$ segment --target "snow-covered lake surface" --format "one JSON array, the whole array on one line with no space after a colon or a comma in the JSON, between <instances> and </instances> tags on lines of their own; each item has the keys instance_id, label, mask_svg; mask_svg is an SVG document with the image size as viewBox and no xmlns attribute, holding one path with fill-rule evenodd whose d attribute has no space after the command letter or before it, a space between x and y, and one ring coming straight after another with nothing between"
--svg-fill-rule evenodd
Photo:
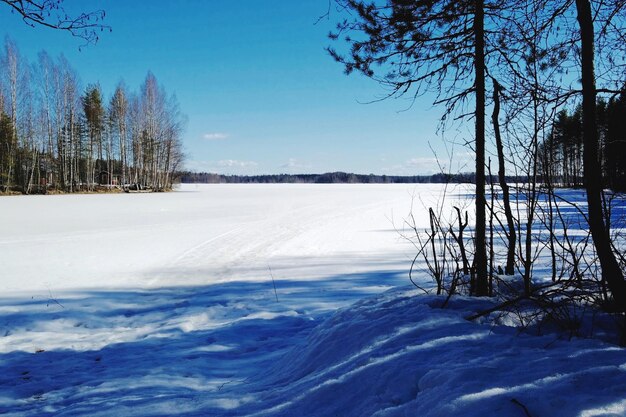
<instances>
[{"instance_id":1,"label":"snow-covered lake surface","mask_svg":"<svg viewBox=\"0 0 626 417\"><path fill-rule=\"evenodd\" d=\"M412 195L419 193L415 185L236 185L183 185L178 192L150 194L23 196L0 199L0 246L0 263L3 267L3 279L0 286L4 291L23 290L54 292L62 289L92 287L147 287L205 285L236 280L268 281L272 269L275 279L326 278L328 274L406 268L407 259L413 254L408 245L401 245L393 224L401 226L411 207ZM429 198L442 187L436 185L419 187L420 195Z\"/></svg>"},{"instance_id":2,"label":"snow-covered lake surface","mask_svg":"<svg viewBox=\"0 0 626 417\"><path fill-rule=\"evenodd\" d=\"M441 185L185 185L175 193L155 194L29 196L0 198L0 288L0 414L20 416L107 416L111 415L164 416L525 416L524 406L532 416L626 416L626 355L622 349L593 340L562 341L554 336L518 335L514 329L470 323L462 318L488 301L457 299L445 311L437 307L441 300L407 287L407 271L415 249L397 233L412 206L419 226L426 227L428 218L421 213L443 193ZM468 190L452 188L450 204L462 204Z\"/></svg>"}]
</instances>

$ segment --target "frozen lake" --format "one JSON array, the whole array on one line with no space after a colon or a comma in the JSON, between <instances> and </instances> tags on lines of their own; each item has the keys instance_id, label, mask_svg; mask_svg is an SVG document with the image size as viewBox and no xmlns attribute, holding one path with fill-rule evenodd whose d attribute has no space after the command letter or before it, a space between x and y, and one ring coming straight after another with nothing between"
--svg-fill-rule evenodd
<instances>
[{"instance_id":1,"label":"frozen lake","mask_svg":"<svg viewBox=\"0 0 626 417\"><path fill-rule=\"evenodd\" d=\"M20 290L53 292L64 289L95 287L145 287L199 285L235 280L269 280L271 269L275 279L311 279L324 277L331 270L333 274L406 268L415 251L393 228L401 228L414 200L415 211L419 212L441 192L442 185L322 185L306 184L242 185L187 185L172 193L33 196L19 196L0 199L0 262L3 276L0 285L3 292Z\"/></svg>"}]
</instances>

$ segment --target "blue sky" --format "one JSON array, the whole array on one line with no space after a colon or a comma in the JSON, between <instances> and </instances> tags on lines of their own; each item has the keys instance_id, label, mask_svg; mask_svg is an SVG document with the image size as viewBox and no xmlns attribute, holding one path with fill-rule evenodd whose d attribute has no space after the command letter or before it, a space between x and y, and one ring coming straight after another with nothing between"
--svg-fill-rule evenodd
<instances>
[{"instance_id":1,"label":"blue sky","mask_svg":"<svg viewBox=\"0 0 626 417\"><path fill-rule=\"evenodd\" d=\"M99 43L78 50L82 40L45 28L29 28L3 5L0 11L0 30L15 40L22 54L31 61L35 61L37 52L43 49L53 56L64 54L80 75L83 85L99 82L107 97L122 78L131 89L137 90L150 70L168 92L175 93L188 122L183 136L187 169L235 174L288 173L318 173L338 170L361 173L408 175L433 173L437 170L431 146L443 160L446 152L436 131L442 108L431 108L432 99L425 97L411 107L408 99L393 99L365 105L385 94L382 87L359 75L344 76L341 65L334 62L323 49L330 44L327 35L334 27L335 10L331 10L331 17L314 24L328 9L328 0L289 1L285 0L195 0L177 1L151 0L65 0L66 9L80 8L84 10L105 9L106 22L114 31L102 33ZM467 131L448 133L453 140L455 135L465 138ZM456 148L455 155L466 155L465 149Z\"/></svg>"}]
</instances>

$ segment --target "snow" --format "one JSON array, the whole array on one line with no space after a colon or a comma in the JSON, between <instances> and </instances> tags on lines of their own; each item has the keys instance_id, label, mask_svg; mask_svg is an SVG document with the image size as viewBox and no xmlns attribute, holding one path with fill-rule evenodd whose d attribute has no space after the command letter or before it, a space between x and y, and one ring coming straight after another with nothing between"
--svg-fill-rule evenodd
<instances>
[{"instance_id":1,"label":"snow","mask_svg":"<svg viewBox=\"0 0 626 417\"><path fill-rule=\"evenodd\" d=\"M444 299L408 287L407 271L415 248L397 233L412 206L419 227L426 227L428 218L420 213L444 192L441 185L187 185L173 193L149 194L32 196L0 198L0 263L2 270L0 309L0 414L11 416L171 416L525 416L524 406L531 416L626 416L626 352L621 348L593 339L565 340L557 334L529 335L507 326L469 322L466 316L492 304L488 299L454 298L445 309L440 308ZM465 188L448 189L448 205L461 204L469 191ZM424 286L430 282L425 273L420 275Z\"/></svg>"},{"instance_id":2,"label":"snow","mask_svg":"<svg viewBox=\"0 0 626 417\"><path fill-rule=\"evenodd\" d=\"M393 229L392 216L398 217L397 224L406 216L415 186L318 185L306 187L301 185L281 184L277 185L245 185L185 186L180 192L152 194L29 196L0 199L1 220L0 257L5 277L0 285L3 290L33 290L87 287L157 287L167 285L190 285L251 279L258 280L262 269L264 279L269 278L268 264L277 275L293 276L295 269L308 277L325 275L331 265L336 264L339 272L367 270L366 263L393 268L401 265L409 252L395 248L398 236ZM435 193L439 186L426 187Z\"/></svg>"}]
</instances>

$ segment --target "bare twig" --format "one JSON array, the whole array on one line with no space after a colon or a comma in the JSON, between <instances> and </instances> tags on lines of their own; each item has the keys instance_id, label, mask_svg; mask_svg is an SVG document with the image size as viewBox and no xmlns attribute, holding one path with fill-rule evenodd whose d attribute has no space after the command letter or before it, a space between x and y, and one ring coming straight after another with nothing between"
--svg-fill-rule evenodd
<instances>
[{"instance_id":1,"label":"bare twig","mask_svg":"<svg viewBox=\"0 0 626 417\"><path fill-rule=\"evenodd\" d=\"M517 405L522 408L526 416L527 417L532 417L532 416L526 406L518 400L514 398L512 398L511 401L513 403L516 405Z\"/></svg>"},{"instance_id":2,"label":"bare twig","mask_svg":"<svg viewBox=\"0 0 626 417\"><path fill-rule=\"evenodd\" d=\"M273 286L276 299L276 302L278 302L277 289L276 290L275 280L270 266L268 263L268 270L269 270L272 281Z\"/></svg>"}]
</instances>

